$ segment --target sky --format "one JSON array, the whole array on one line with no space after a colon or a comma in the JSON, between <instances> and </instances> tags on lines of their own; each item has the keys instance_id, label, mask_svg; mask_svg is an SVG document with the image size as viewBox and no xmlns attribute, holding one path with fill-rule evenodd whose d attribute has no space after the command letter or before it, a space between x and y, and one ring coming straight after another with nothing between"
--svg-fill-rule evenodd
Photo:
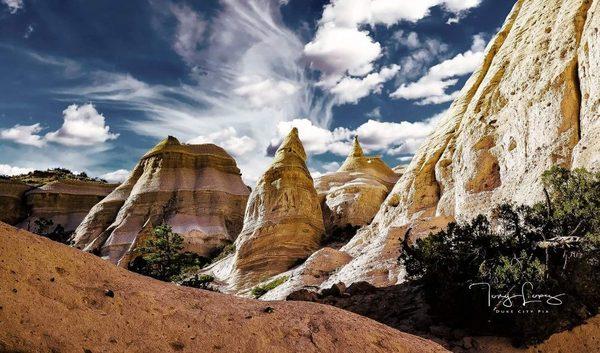
<instances>
[{"instance_id":1,"label":"sky","mask_svg":"<svg viewBox=\"0 0 600 353\"><path fill-rule=\"evenodd\" d=\"M513 0L51 0L0 0L0 174L12 175L39 169L62 167L121 182L146 151L170 134L185 143L214 143L226 149L236 160L246 183L252 186L267 168L278 145L292 127L297 127L309 157L308 166L314 176L337 170L350 149L352 139L357 134L367 153L381 155L391 167L408 163L420 144L428 137L470 75L482 63L484 51L514 5Z\"/></svg>"}]
</instances>

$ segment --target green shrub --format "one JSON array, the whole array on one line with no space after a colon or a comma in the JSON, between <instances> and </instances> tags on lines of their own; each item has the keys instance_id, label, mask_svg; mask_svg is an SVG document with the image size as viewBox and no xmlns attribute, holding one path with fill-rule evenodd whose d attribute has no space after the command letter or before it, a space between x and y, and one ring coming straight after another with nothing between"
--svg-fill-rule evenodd
<instances>
[{"instance_id":1,"label":"green shrub","mask_svg":"<svg viewBox=\"0 0 600 353\"><path fill-rule=\"evenodd\" d=\"M55 226L53 221L42 217L43 218L37 218L33 223L33 228L29 230L35 234L48 238L51 240L65 244L68 244L69 239L73 232L67 232L61 224L58 224Z\"/></svg>"},{"instance_id":2,"label":"green shrub","mask_svg":"<svg viewBox=\"0 0 600 353\"><path fill-rule=\"evenodd\" d=\"M289 276L283 276L278 278L277 278L265 284L254 287L251 291L251 293L254 297L258 299L271 290L277 287L285 282L289 279Z\"/></svg>"},{"instance_id":3,"label":"green shrub","mask_svg":"<svg viewBox=\"0 0 600 353\"><path fill-rule=\"evenodd\" d=\"M164 281L175 281L180 279L181 275L195 268L200 269L210 261L193 253L183 252L183 238L178 234L173 232L171 227L167 225L161 225L153 229L151 238L146 241L144 245L137 250L141 255L135 258L128 266L130 270L148 276Z\"/></svg>"},{"instance_id":4,"label":"green shrub","mask_svg":"<svg viewBox=\"0 0 600 353\"><path fill-rule=\"evenodd\" d=\"M213 257L212 262L216 262L226 257L231 254L235 253L236 248L234 244L227 244L229 245L225 245L217 255Z\"/></svg>"},{"instance_id":5,"label":"green shrub","mask_svg":"<svg viewBox=\"0 0 600 353\"><path fill-rule=\"evenodd\" d=\"M597 313L600 302L600 250L600 173L593 174L581 169L572 171L556 167L545 173L542 178L547 197L545 202L530 206L501 205L494 210L491 224L487 217L481 215L466 224L450 224L448 229L418 241L415 247L405 247L400 259L404 264L409 278L422 282L427 300L435 314L450 324L464 327L475 333L512 336L518 343L533 343L543 340L553 333L580 323L587 318ZM548 305L547 299L524 306L522 298L516 296L510 301L515 303L510 309L502 305L502 298L490 299L488 289L495 294L520 294L523 285L528 286L526 292L560 296L561 305Z\"/></svg>"},{"instance_id":6,"label":"green shrub","mask_svg":"<svg viewBox=\"0 0 600 353\"><path fill-rule=\"evenodd\" d=\"M213 282L215 279L214 277L210 275L202 274L201 275L195 274L193 277L187 278L183 280L178 282L181 285L196 288L205 289L209 289L209 284Z\"/></svg>"}]
</instances>

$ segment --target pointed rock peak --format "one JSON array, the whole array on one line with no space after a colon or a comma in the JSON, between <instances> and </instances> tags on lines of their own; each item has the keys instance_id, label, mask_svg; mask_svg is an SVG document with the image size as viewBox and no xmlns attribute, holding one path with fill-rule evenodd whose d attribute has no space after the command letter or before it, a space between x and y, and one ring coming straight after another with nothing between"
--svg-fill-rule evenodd
<instances>
[{"instance_id":1,"label":"pointed rock peak","mask_svg":"<svg viewBox=\"0 0 600 353\"><path fill-rule=\"evenodd\" d=\"M181 144L178 139L170 135L166 138L166 139L161 142L161 144L163 143L166 145L179 145Z\"/></svg>"},{"instance_id":2,"label":"pointed rock peak","mask_svg":"<svg viewBox=\"0 0 600 353\"><path fill-rule=\"evenodd\" d=\"M363 149L362 148L359 142L358 137L359 136L355 136L352 149L350 153L349 157L363 157L364 155Z\"/></svg>"},{"instance_id":3,"label":"pointed rock peak","mask_svg":"<svg viewBox=\"0 0 600 353\"><path fill-rule=\"evenodd\" d=\"M283 141L281 145L277 150L276 155L286 155L290 153L295 154L303 160L306 161L307 157L302 143L299 137L298 129L294 127Z\"/></svg>"}]
</instances>

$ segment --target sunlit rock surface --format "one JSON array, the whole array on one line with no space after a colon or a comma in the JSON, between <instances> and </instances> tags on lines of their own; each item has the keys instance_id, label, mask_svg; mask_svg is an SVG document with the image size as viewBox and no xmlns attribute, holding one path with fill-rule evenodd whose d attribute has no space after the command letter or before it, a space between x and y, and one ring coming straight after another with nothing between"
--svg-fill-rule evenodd
<instances>
[{"instance_id":1,"label":"sunlit rock surface","mask_svg":"<svg viewBox=\"0 0 600 353\"><path fill-rule=\"evenodd\" d=\"M362 280L381 286L393 284L404 279L397 261L400 245L407 232L415 235L415 227L426 234L453 219L464 220L489 211L497 204L510 201L520 204L530 204L542 199L541 174L552 166L599 168L600 148L600 87L598 78L600 61L600 0L519 0L498 34L488 46L483 63L469 80L436 130L417 152L411 163L382 206L371 225L360 230L353 240L341 250L350 254L354 259L338 271L324 286L341 280L347 284Z\"/></svg>"},{"instance_id":2,"label":"sunlit rock surface","mask_svg":"<svg viewBox=\"0 0 600 353\"><path fill-rule=\"evenodd\" d=\"M319 199L305 161L307 157L295 127L284 140L275 155L273 163L258 181L250 196L245 216L243 229L236 242L236 253L216 264L207 270L220 280L227 282L229 287L236 291L252 286L273 275L284 272L306 259L315 251L319 249L324 229Z\"/></svg>"},{"instance_id":3,"label":"sunlit rock surface","mask_svg":"<svg viewBox=\"0 0 600 353\"><path fill-rule=\"evenodd\" d=\"M365 156L357 138L355 138L353 148L345 161L338 171L321 176L315 180L315 186L321 200L325 225L328 234L335 230L350 226L357 227L369 224L379 209L384 200L398 179L398 175L382 161L380 157L371 157Z\"/></svg>"},{"instance_id":4,"label":"sunlit rock surface","mask_svg":"<svg viewBox=\"0 0 600 353\"><path fill-rule=\"evenodd\" d=\"M65 232L73 232L79 225L93 207L113 191L117 185L90 181L68 180L54 181L29 191L24 196L24 200L28 213L28 217L18 225L21 228L34 230L36 220L48 220L53 222L51 228L62 226Z\"/></svg>"},{"instance_id":5,"label":"sunlit rock surface","mask_svg":"<svg viewBox=\"0 0 600 353\"><path fill-rule=\"evenodd\" d=\"M150 233L153 227L162 224L168 224L184 238L185 250L202 255L209 255L235 240L242 227L244 211L250 190L242 181L240 172L234 159L221 148L213 144L193 145L181 144L177 139L170 137L161 142L145 155L131 173L128 179L105 199L93 208L76 231L73 240L78 248L97 253L114 263L126 266L134 254L134 250Z\"/></svg>"}]
</instances>

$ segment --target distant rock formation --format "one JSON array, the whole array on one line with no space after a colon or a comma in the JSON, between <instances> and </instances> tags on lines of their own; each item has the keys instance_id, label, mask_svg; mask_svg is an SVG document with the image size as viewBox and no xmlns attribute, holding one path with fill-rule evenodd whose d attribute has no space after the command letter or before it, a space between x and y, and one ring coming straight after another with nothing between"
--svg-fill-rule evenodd
<instances>
[{"instance_id":1,"label":"distant rock formation","mask_svg":"<svg viewBox=\"0 0 600 353\"><path fill-rule=\"evenodd\" d=\"M114 263L126 266L135 254L134 250L150 233L153 227L162 224L168 224L184 238L185 250L206 256L234 241L242 227L244 211L250 190L243 182L235 160L221 148L213 144L193 145L181 144L175 137L168 137L143 156L127 180L105 199L93 208L76 231L73 238L75 247L98 254Z\"/></svg>"},{"instance_id":2,"label":"distant rock formation","mask_svg":"<svg viewBox=\"0 0 600 353\"><path fill-rule=\"evenodd\" d=\"M235 287L243 287L287 270L300 261L307 259L311 254L319 248L324 229L319 200L310 174L305 162L307 158L302 144L298 136L298 131L295 127L285 139L277 151L272 164L259 180L250 197L246 211L243 229L236 243L236 252L233 265Z\"/></svg>"},{"instance_id":3,"label":"distant rock formation","mask_svg":"<svg viewBox=\"0 0 600 353\"><path fill-rule=\"evenodd\" d=\"M21 221L25 218L27 213L24 200L23 199L25 192L33 188L33 187L22 182L9 179L0 179L0 221L13 225L14 225Z\"/></svg>"},{"instance_id":4,"label":"distant rock formation","mask_svg":"<svg viewBox=\"0 0 600 353\"><path fill-rule=\"evenodd\" d=\"M34 179L42 181L42 184L31 184L20 181L20 177L25 178L25 175L18 177L0 180L0 221L32 231L38 231L36 221L48 222L48 232L54 231L59 226L66 235L74 231L92 207L104 198L117 186L115 185L92 180L62 179L58 178L50 182L51 178L41 179ZM41 174L54 174L47 172L37 172Z\"/></svg>"},{"instance_id":5,"label":"distant rock formation","mask_svg":"<svg viewBox=\"0 0 600 353\"><path fill-rule=\"evenodd\" d=\"M357 137L355 137L353 148L345 161L338 171L321 176L315 180L315 186L322 202L323 213L325 225L328 235L334 230L349 227L357 227L369 224L399 177L380 157L368 157L364 154Z\"/></svg>"},{"instance_id":6,"label":"distant rock formation","mask_svg":"<svg viewBox=\"0 0 600 353\"><path fill-rule=\"evenodd\" d=\"M0 266L0 352L54 352L71 353L94 352L144 352L148 353L177 352L273 352L282 353L305 352L384 353L391 352L414 353L436 353L449 352L434 342L401 332L369 319L332 307L300 302L278 302L268 303L164 283L126 271L90 255L0 223L0 252L2 259Z\"/></svg>"},{"instance_id":7,"label":"distant rock formation","mask_svg":"<svg viewBox=\"0 0 600 353\"><path fill-rule=\"evenodd\" d=\"M500 31L487 48L482 65L471 77L433 134L418 150L406 172L395 186L370 226L361 229L351 242L341 249L355 258L322 285L329 286L340 281L348 284L359 281L367 281L382 287L404 280L397 260L402 239L408 235L412 237L426 236L454 219L465 220L489 211L497 204L509 201L519 204L530 204L543 198L540 175L556 163L566 167L585 167L590 170L600 170L600 27L600 0L519 0Z\"/></svg>"},{"instance_id":8,"label":"distant rock formation","mask_svg":"<svg viewBox=\"0 0 600 353\"><path fill-rule=\"evenodd\" d=\"M91 208L103 199L115 189L116 185L88 181L70 180L52 181L51 182L38 188L32 189L25 194L25 202L28 213L28 217L17 226L24 229L34 230L34 225L35 221L40 219L52 221L53 227L62 226L65 232L73 232L89 212Z\"/></svg>"}]
</instances>

